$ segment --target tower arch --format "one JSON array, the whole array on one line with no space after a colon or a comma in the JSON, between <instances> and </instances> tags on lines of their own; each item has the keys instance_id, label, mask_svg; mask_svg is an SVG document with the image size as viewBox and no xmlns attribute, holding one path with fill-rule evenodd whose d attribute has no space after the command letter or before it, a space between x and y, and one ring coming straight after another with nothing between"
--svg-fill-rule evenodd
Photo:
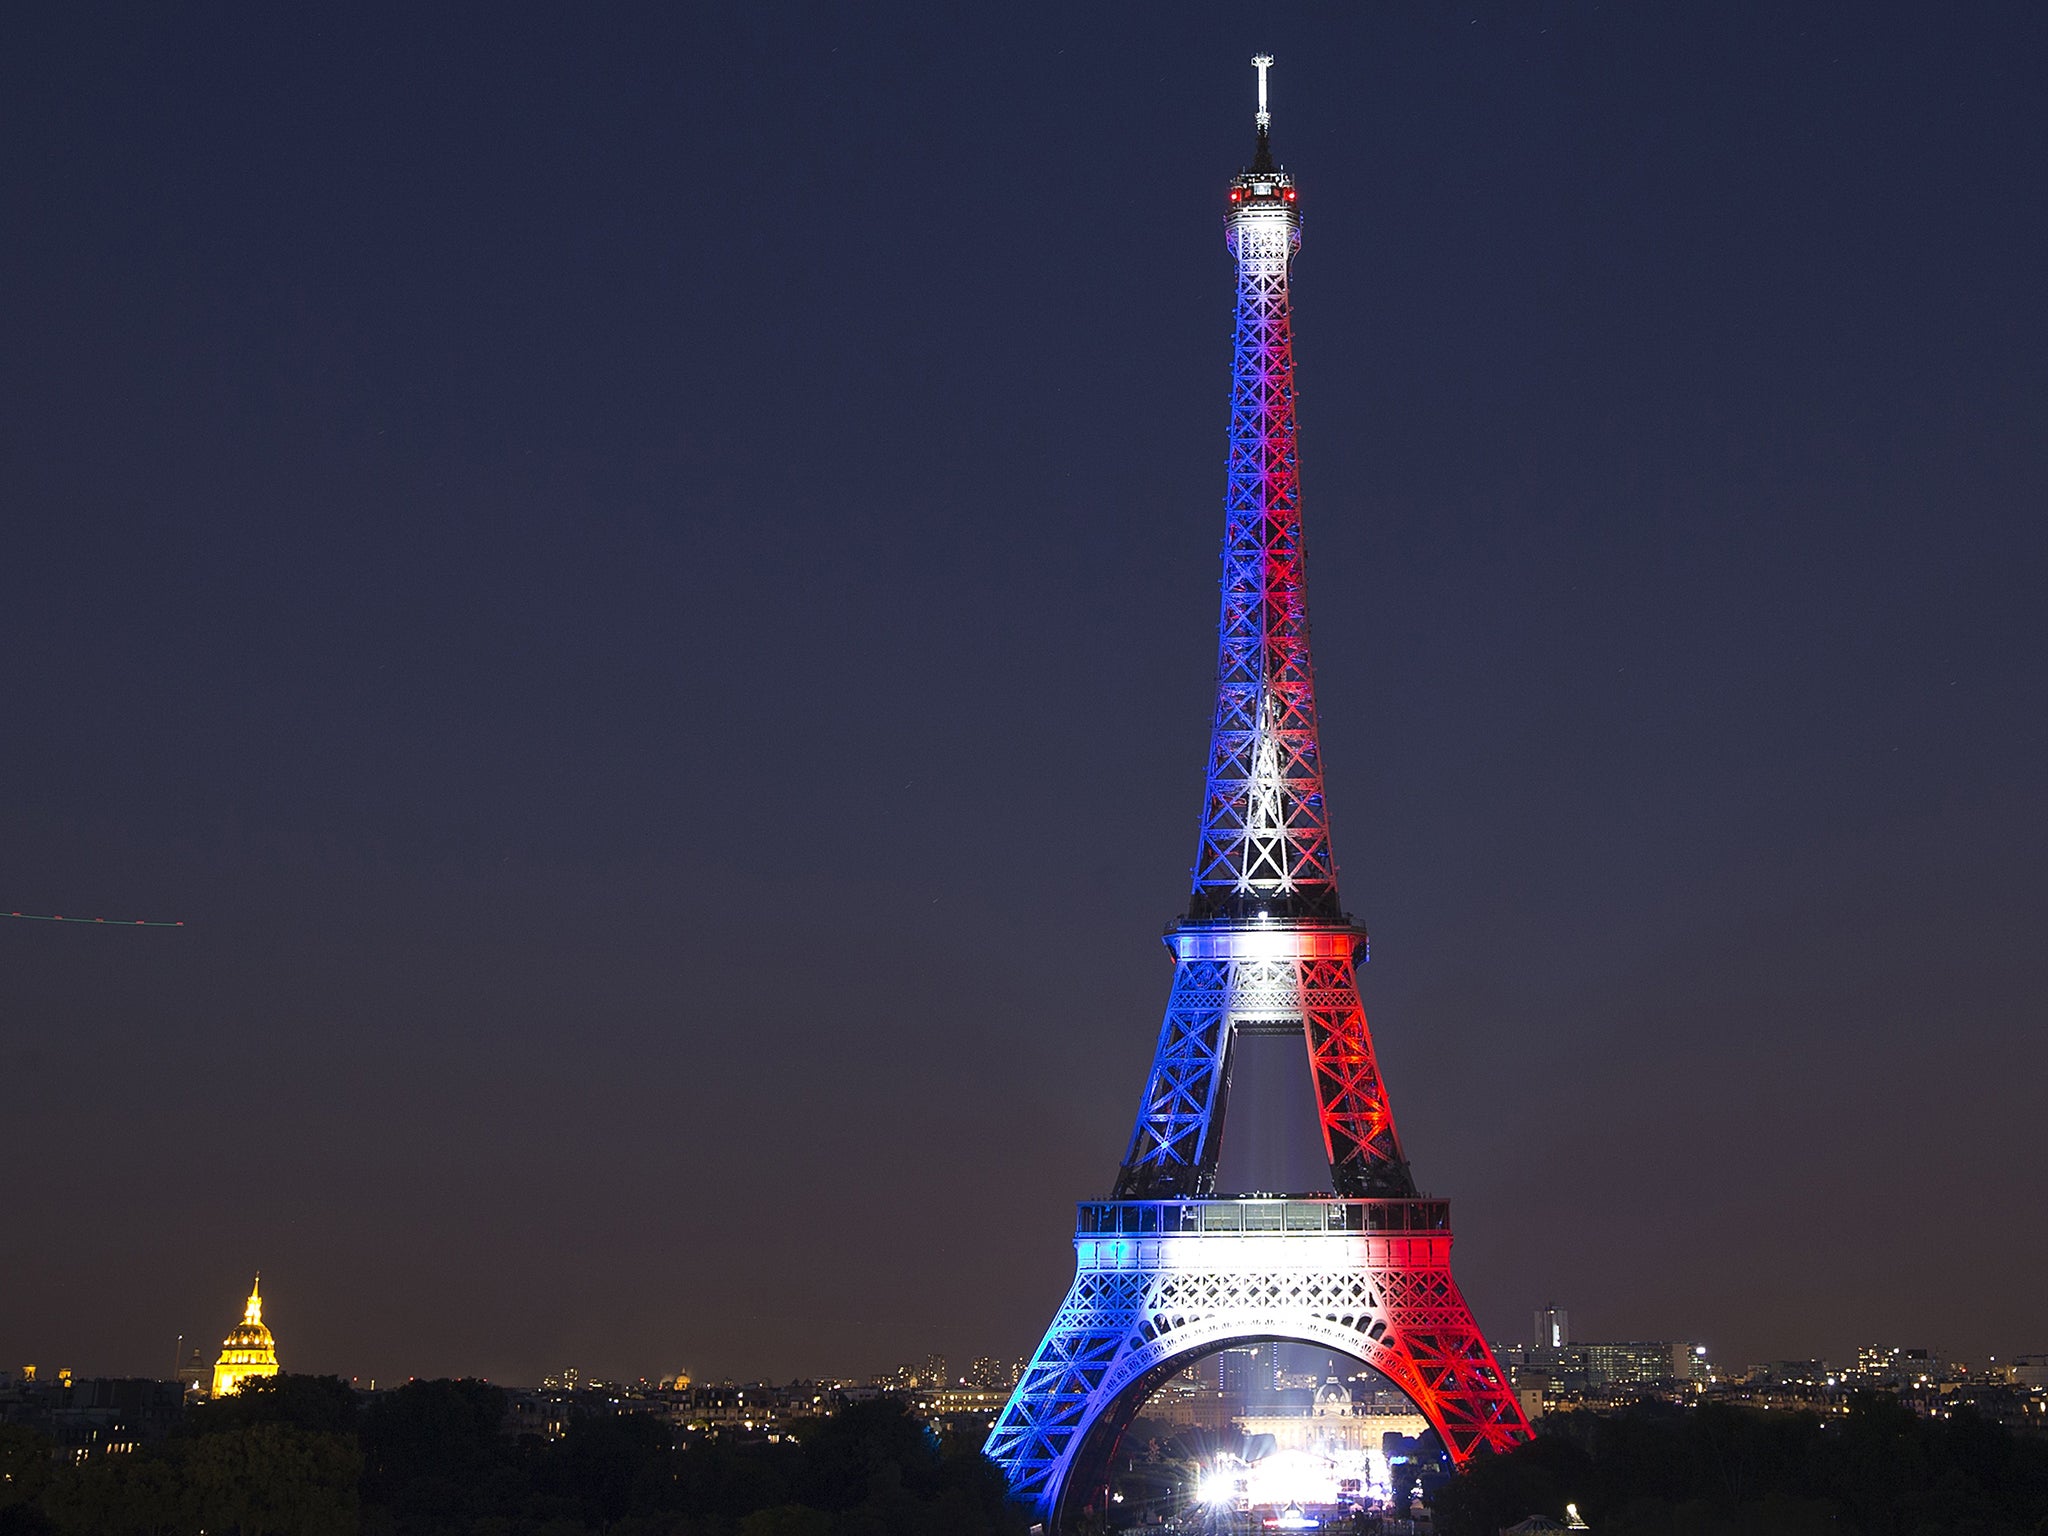
<instances>
[{"instance_id":1,"label":"tower arch","mask_svg":"<svg viewBox=\"0 0 2048 1536\"><path fill-rule=\"evenodd\" d=\"M1061 1513L1086 1500L1137 1404L1187 1363L1236 1344L1278 1339L1328 1349L1367 1363L1405 1393L1460 1465L1482 1447L1504 1450L1529 1433L1525 1421L1450 1272L1449 1204L1435 1199L1345 1199L1331 1197L1092 1202L1078 1207L1075 1281L987 1441L987 1453L1004 1468L1014 1492L1060 1528Z\"/></svg>"},{"instance_id":2,"label":"tower arch","mask_svg":"<svg viewBox=\"0 0 2048 1536\"><path fill-rule=\"evenodd\" d=\"M1057 1507L1052 1510L1054 1528L1071 1528L1080 1516L1101 1510L1109 1490L1111 1472L1121 1441L1147 1402L1165 1383L1229 1348L1272 1343L1309 1345L1375 1369L1374 1362L1352 1345L1341 1345L1282 1328L1262 1333L1220 1333L1204 1342L1189 1341L1133 1378L1117 1394L1104 1402L1092 1420L1081 1430L1068 1473L1056 1495Z\"/></svg>"}]
</instances>

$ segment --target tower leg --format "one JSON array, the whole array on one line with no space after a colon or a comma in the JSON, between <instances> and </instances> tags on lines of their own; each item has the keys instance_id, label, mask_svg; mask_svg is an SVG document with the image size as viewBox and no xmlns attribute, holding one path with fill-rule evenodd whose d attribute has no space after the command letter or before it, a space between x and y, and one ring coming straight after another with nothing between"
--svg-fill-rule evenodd
<instances>
[{"instance_id":1,"label":"tower leg","mask_svg":"<svg viewBox=\"0 0 2048 1536\"><path fill-rule=\"evenodd\" d=\"M1114 1191L1119 1200L1207 1194L1212 1190L1225 1106L1229 1036L1227 1009L1234 967L1227 958L1177 956L1172 989L1130 1147Z\"/></svg>"},{"instance_id":2,"label":"tower leg","mask_svg":"<svg viewBox=\"0 0 2048 1536\"><path fill-rule=\"evenodd\" d=\"M1388 1099L1357 986L1355 957L1350 951L1331 953L1326 945L1323 953L1305 955L1300 964L1300 990L1305 1034L1323 1134L1336 1193L1352 1197L1403 1197L1415 1194L1414 1182L1398 1141Z\"/></svg>"}]
</instances>

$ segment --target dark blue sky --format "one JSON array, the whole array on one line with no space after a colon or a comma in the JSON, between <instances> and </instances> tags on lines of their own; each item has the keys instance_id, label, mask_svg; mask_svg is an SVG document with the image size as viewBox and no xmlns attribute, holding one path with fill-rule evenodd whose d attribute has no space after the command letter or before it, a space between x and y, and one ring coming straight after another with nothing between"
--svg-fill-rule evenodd
<instances>
[{"instance_id":1,"label":"dark blue sky","mask_svg":"<svg viewBox=\"0 0 2048 1536\"><path fill-rule=\"evenodd\" d=\"M1297 305L1304 482L1330 797L1347 902L1375 934L1365 993L1407 1148L1424 1186L1456 1200L1460 1274L1484 1326L1508 1338L1552 1300L1590 1337L1699 1337L1737 1358L1914 1342L1961 1355L2047 1348L2048 812L2048 533L2048 20L2032 5L1533 4L1015 9L14 8L0 24L0 720L0 909L185 919L182 931L0 923L0 1062L14 1172L0 1200L0 1357L105 1373L167 1369L175 1336L217 1337L259 1265L289 1367L368 1375L865 1372L923 1352L1023 1354L1069 1279L1072 1201L1106 1191L1126 1140L1169 977L1158 933L1184 900L1210 699L1230 294L1222 193L1249 151L1250 53L1275 52L1275 146L1304 188Z\"/></svg>"}]
</instances>

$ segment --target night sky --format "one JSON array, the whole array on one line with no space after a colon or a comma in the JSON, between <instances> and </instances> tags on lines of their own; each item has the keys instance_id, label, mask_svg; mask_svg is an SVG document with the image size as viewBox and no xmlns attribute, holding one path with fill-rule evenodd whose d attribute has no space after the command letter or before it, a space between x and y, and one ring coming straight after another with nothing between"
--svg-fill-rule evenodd
<instances>
[{"instance_id":1,"label":"night sky","mask_svg":"<svg viewBox=\"0 0 2048 1536\"><path fill-rule=\"evenodd\" d=\"M1454 1199L1460 1279L1490 1335L1525 1338L1533 1306L1564 1305L1584 1338L1703 1338L1724 1361L1924 1344L1957 1359L2048 1348L2048 531L2048 13L2034 5L1531 4L885 8L12 7L0 25L0 910L175 920L182 930L0 921L0 1362L164 1374L179 1333L213 1351L259 1266L286 1368L369 1376L866 1373L918 1355L1026 1354L1072 1275L1072 1202L1106 1193L1128 1136L1170 976L1160 929L1183 908L1211 702L1231 295L1223 193L1251 151L1251 52L1274 52L1275 149L1303 187L1296 316L1310 585L1333 823L1347 904L1374 933L1364 992L1407 1151L1425 1189Z\"/></svg>"}]
</instances>

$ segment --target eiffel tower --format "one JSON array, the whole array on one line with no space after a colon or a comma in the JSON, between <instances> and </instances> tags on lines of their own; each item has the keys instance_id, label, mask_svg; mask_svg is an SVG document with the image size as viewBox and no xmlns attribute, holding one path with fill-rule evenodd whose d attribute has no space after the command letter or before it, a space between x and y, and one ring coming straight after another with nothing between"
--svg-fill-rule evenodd
<instances>
[{"instance_id":1,"label":"eiffel tower","mask_svg":"<svg viewBox=\"0 0 2048 1536\"><path fill-rule=\"evenodd\" d=\"M1289 274L1301 237L1296 185L1270 152L1266 56L1259 56L1255 159L1231 184L1226 232L1237 275L1217 698L1189 910L1166 935L1175 970L1154 1060L1112 1197L1078 1206L1075 1281L986 1442L1014 1492L1056 1533L1102 1511L1115 1444L1153 1390L1201 1359L1231 1345L1278 1340L1324 1347L1362 1360L1398 1385L1437 1431L1455 1464L1528 1438L1529 1427L1451 1274L1449 1202L1420 1196L1400 1146L1358 991L1355 966L1367 955L1367 934L1342 909L1328 830L1309 644L1299 497ZM1304 1036L1330 1174L1330 1190L1287 1198L1218 1193L1216 1176L1236 1042L1260 1033Z\"/></svg>"}]
</instances>

